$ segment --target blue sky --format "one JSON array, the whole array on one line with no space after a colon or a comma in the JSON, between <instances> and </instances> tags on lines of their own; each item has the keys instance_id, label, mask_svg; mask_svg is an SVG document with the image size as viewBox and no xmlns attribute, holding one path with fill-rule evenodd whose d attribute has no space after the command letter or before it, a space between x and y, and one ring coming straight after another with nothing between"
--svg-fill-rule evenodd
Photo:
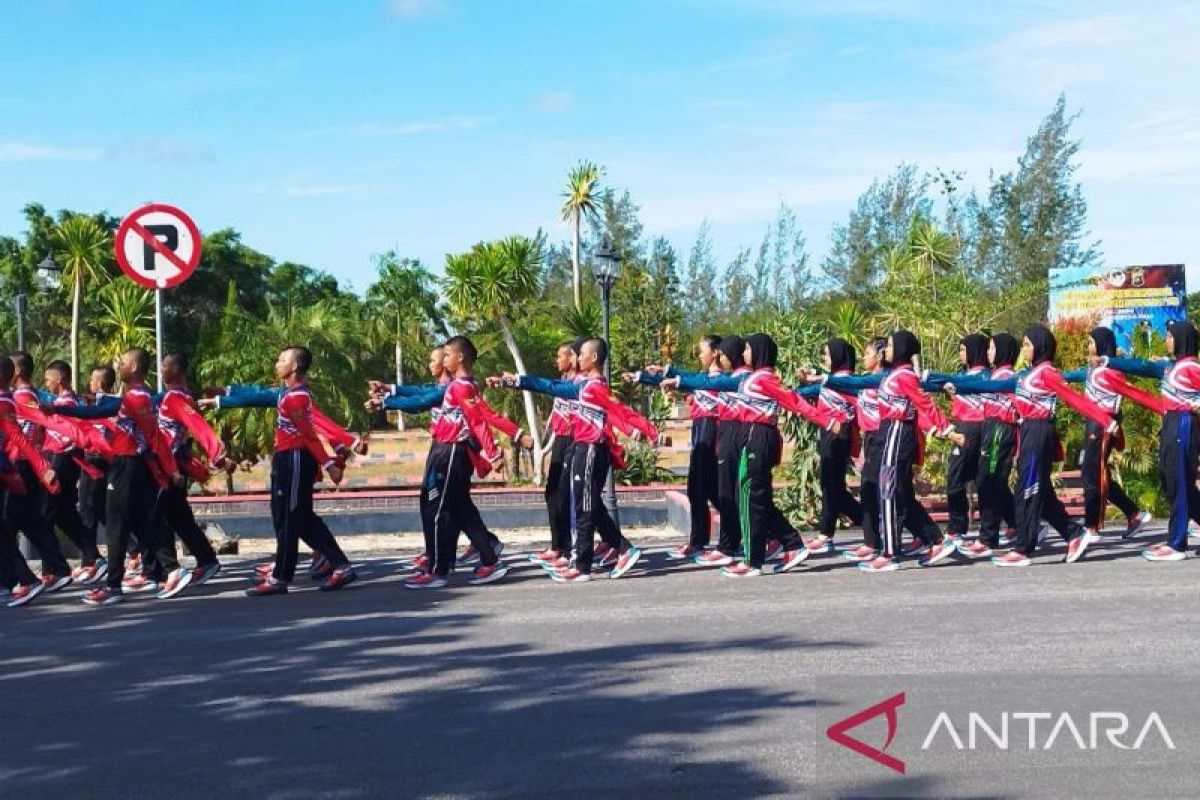
<instances>
[{"instance_id":1,"label":"blue sky","mask_svg":"<svg viewBox=\"0 0 1200 800\"><path fill-rule=\"evenodd\" d=\"M172 202L192 212L202 230L236 226L249 244L274 256L319 266L362 290L372 277L371 255L393 247L439 268L445 254L479 240L544 228L557 240L569 236L556 213L567 167L583 156L606 166L607 184L630 189L650 234L666 235L685 256L702 222L710 220L718 257L757 243L781 201L796 210L815 259L827 250L830 225L843 219L859 193L902 161L964 171L971 184L1012 168L1028 136L1062 90L1082 115L1074 130L1084 140L1080 177L1090 204L1090 223L1109 264L1188 262L1191 290L1200 289L1200 83L1200 7L1189 3L1023 2L994 3L849 0L658 0L654 2L562 3L449 0L114 2L0 0L0 233L19 233L23 202L122 214L147 200Z\"/></svg>"}]
</instances>

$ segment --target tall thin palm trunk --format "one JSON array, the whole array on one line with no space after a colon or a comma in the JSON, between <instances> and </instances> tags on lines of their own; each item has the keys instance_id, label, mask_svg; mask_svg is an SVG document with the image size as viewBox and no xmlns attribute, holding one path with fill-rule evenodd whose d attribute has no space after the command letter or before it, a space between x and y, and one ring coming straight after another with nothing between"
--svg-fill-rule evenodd
<instances>
[{"instance_id":1,"label":"tall thin palm trunk","mask_svg":"<svg viewBox=\"0 0 1200 800\"><path fill-rule=\"evenodd\" d=\"M573 225L572 230L573 234L572 249L573 289L574 306L577 311L581 310L582 304L581 272L580 261L580 237L581 217L580 212L577 208L573 215Z\"/></svg>"},{"instance_id":2,"label":"tall thin palm trunk","mask_svg":"<svg viewBox=\"0 0 1200 800\"><path fill-rule=\"evenodd\" d=\"M403 353L403 349L401 338L400 318L398 314L397 319L397 323L395 347L395 383L399 385L403 384L403 369L402 365ZM398 431L404 432L405 428L405 419L403 413L397 413L397 420Z\"/></svg>"},{"instance_id":3,"label":"tall thin palm trunk","mask_svg":"<svg viewBox=\"0 0 1200 800\"><path fill-rule=\"evenodd\" d=\"M541 436L539 432L537 415L531 391L522 391L528 429L534 444L533 474L535 483L540 484L542 479L541 459L535 456L542 448ZM527 372L524 362L507 317L502 315L499 319L503 337L512 357L518 373L523 374Z\"/></svg>"},{"instance_id":4,"label":"tall thin palm trunk","mask_svg":"<svg viewBox=\"0 0 1200 800\"><path fill-rule=\"evenodd\" d=\"M79 343L80 323L80 312L82 293L82 270L78 267L76 271L73 292L71 333L70 339L72 386L78 386Z\"/></svg>"}]
</instances>

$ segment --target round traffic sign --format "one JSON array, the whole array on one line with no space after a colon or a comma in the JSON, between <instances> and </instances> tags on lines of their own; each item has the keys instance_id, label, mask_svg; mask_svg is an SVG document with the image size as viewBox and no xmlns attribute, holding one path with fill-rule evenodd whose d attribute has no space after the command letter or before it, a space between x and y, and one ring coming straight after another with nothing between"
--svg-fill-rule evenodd
<instances>
[{"instance_id":1,"label":"round traffic sign","mask_svg":"<svg viewBox=\"0 0 1200 800\"><path fill-rule=\"evenodd\" d=\"M198 228L188 215L176 207L167 204L153 203L141 207L130 213L119 226L114 241L116 258L123 272L131 279L143 286L154 289L172 288L186 280L195 270L200 260L202 243Z\"/></svg>"}]
</instances>

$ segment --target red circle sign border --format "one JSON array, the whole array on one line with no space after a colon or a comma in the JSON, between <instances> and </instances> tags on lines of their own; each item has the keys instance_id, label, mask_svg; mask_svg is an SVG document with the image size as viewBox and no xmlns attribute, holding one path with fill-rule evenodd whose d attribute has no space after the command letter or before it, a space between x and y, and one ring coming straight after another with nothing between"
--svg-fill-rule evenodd
<instances>
[{"instance_id":1,"label":"red circle sign border","mask_svg":"<svg viewBox=\"0 0 1200 800\"><path fill-rule=\"evenodd\" d=\"M128 214L121 223L114 238L114 248L117 261L123 272L132 280L142 286L150 289L173 288L187 280L194 272L201 258L202 243L199 231L191 217L177 207L169 204L152 203L140 207ZM136 235L140 235L132 231L132 226L142 216L155 212L167 213L177 218L184 226L191 237L194 244L192 255L185 264L187 268L172 278L165 281L162 286L134 270L125 257L123 242L125 237L132 232Z\"/></svg>"}]
</instances>

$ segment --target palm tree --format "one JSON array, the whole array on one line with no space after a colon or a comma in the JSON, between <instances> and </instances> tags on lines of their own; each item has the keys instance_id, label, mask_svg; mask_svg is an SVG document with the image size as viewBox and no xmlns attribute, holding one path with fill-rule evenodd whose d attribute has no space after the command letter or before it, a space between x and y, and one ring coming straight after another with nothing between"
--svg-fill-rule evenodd
<instances>
[{"instance_id":1,"label":"palm tree","mask_svg":"<svg viewBox=\"0 0 1200 800\"><path fill-rule=\"evenodd\" d=\"M578 310L582 308L582 285L580 261L581 225L584 218L595 219L598 215L598 184L604 173L604 169L589 161L581 161L568 173L567 186L562 195L564 199L561 208L562 219L572 224L572 265L574 306Z\"/></svg>"},{"instance_id":2,"label":"palm tree","mask_svg":"<svg viewBox=\"0 0 1200 800\"><path fill-rule=\"evenodd\" d=\"M78 384L79 355L80 315L85 283L96 280L104 274L106 264L112 252L112 234L93 217L78 215L71 215L59 222L53 231L53 241L58 262L63 266L63 281L72 287L72 316L70 340L72 379L74 385Z\"/></svg>"},{"instance_id":3,"label":"palm tree","mask_svg":"<svg viewBox=\"0 0 1200 800\"><path fill-rule=\"evenodd\" d=\"M513 236L500 241L478 244L467 253L447 256L443 285L452 310L459 316L497 320L503 338L518 372L526 373L526 366L513 332L513 326L509 316L510 310L532 300L538 295L544 248L544 236L540 233L535 237ZM536 411L531 393L524 392L523 397L528 429L534 441L534 452L540 452L541 442ZM534 459L534 479L540 482L541 470L539 459Z\"/></svg>"},{"instance_id":4,"label":"palm tree","mask_svg":"<svg viewBox=\"0 0 1200 800\"><path fill-rule=\"evenodd\" d=\"M113 364L126 350L136 347L152 349L154 341L153 317L154 309L154 293L122 278L112 279L100 292L101 317L96 322L106 338L99 350L100 357L106 363Z\"/></svg>"},{"instance_id":5,"label":"palm tree","mask_svg":"<svg viewBox=\"0 0 1200 800\"><path fill-rule=\"evenodd\" d=\"M366 297L367 305L372 310L377 332L394 337L395 380L398 385L404 382L403 368L404 346L406 342L416 345L430 327L444 335L446 331L437 295L433 288L434 276L416 260L401 259L392 251L378 257L379 279L367 289ZM399 415L398 428L403 431L403 415Z\"/></svg>"}]
</instances>

